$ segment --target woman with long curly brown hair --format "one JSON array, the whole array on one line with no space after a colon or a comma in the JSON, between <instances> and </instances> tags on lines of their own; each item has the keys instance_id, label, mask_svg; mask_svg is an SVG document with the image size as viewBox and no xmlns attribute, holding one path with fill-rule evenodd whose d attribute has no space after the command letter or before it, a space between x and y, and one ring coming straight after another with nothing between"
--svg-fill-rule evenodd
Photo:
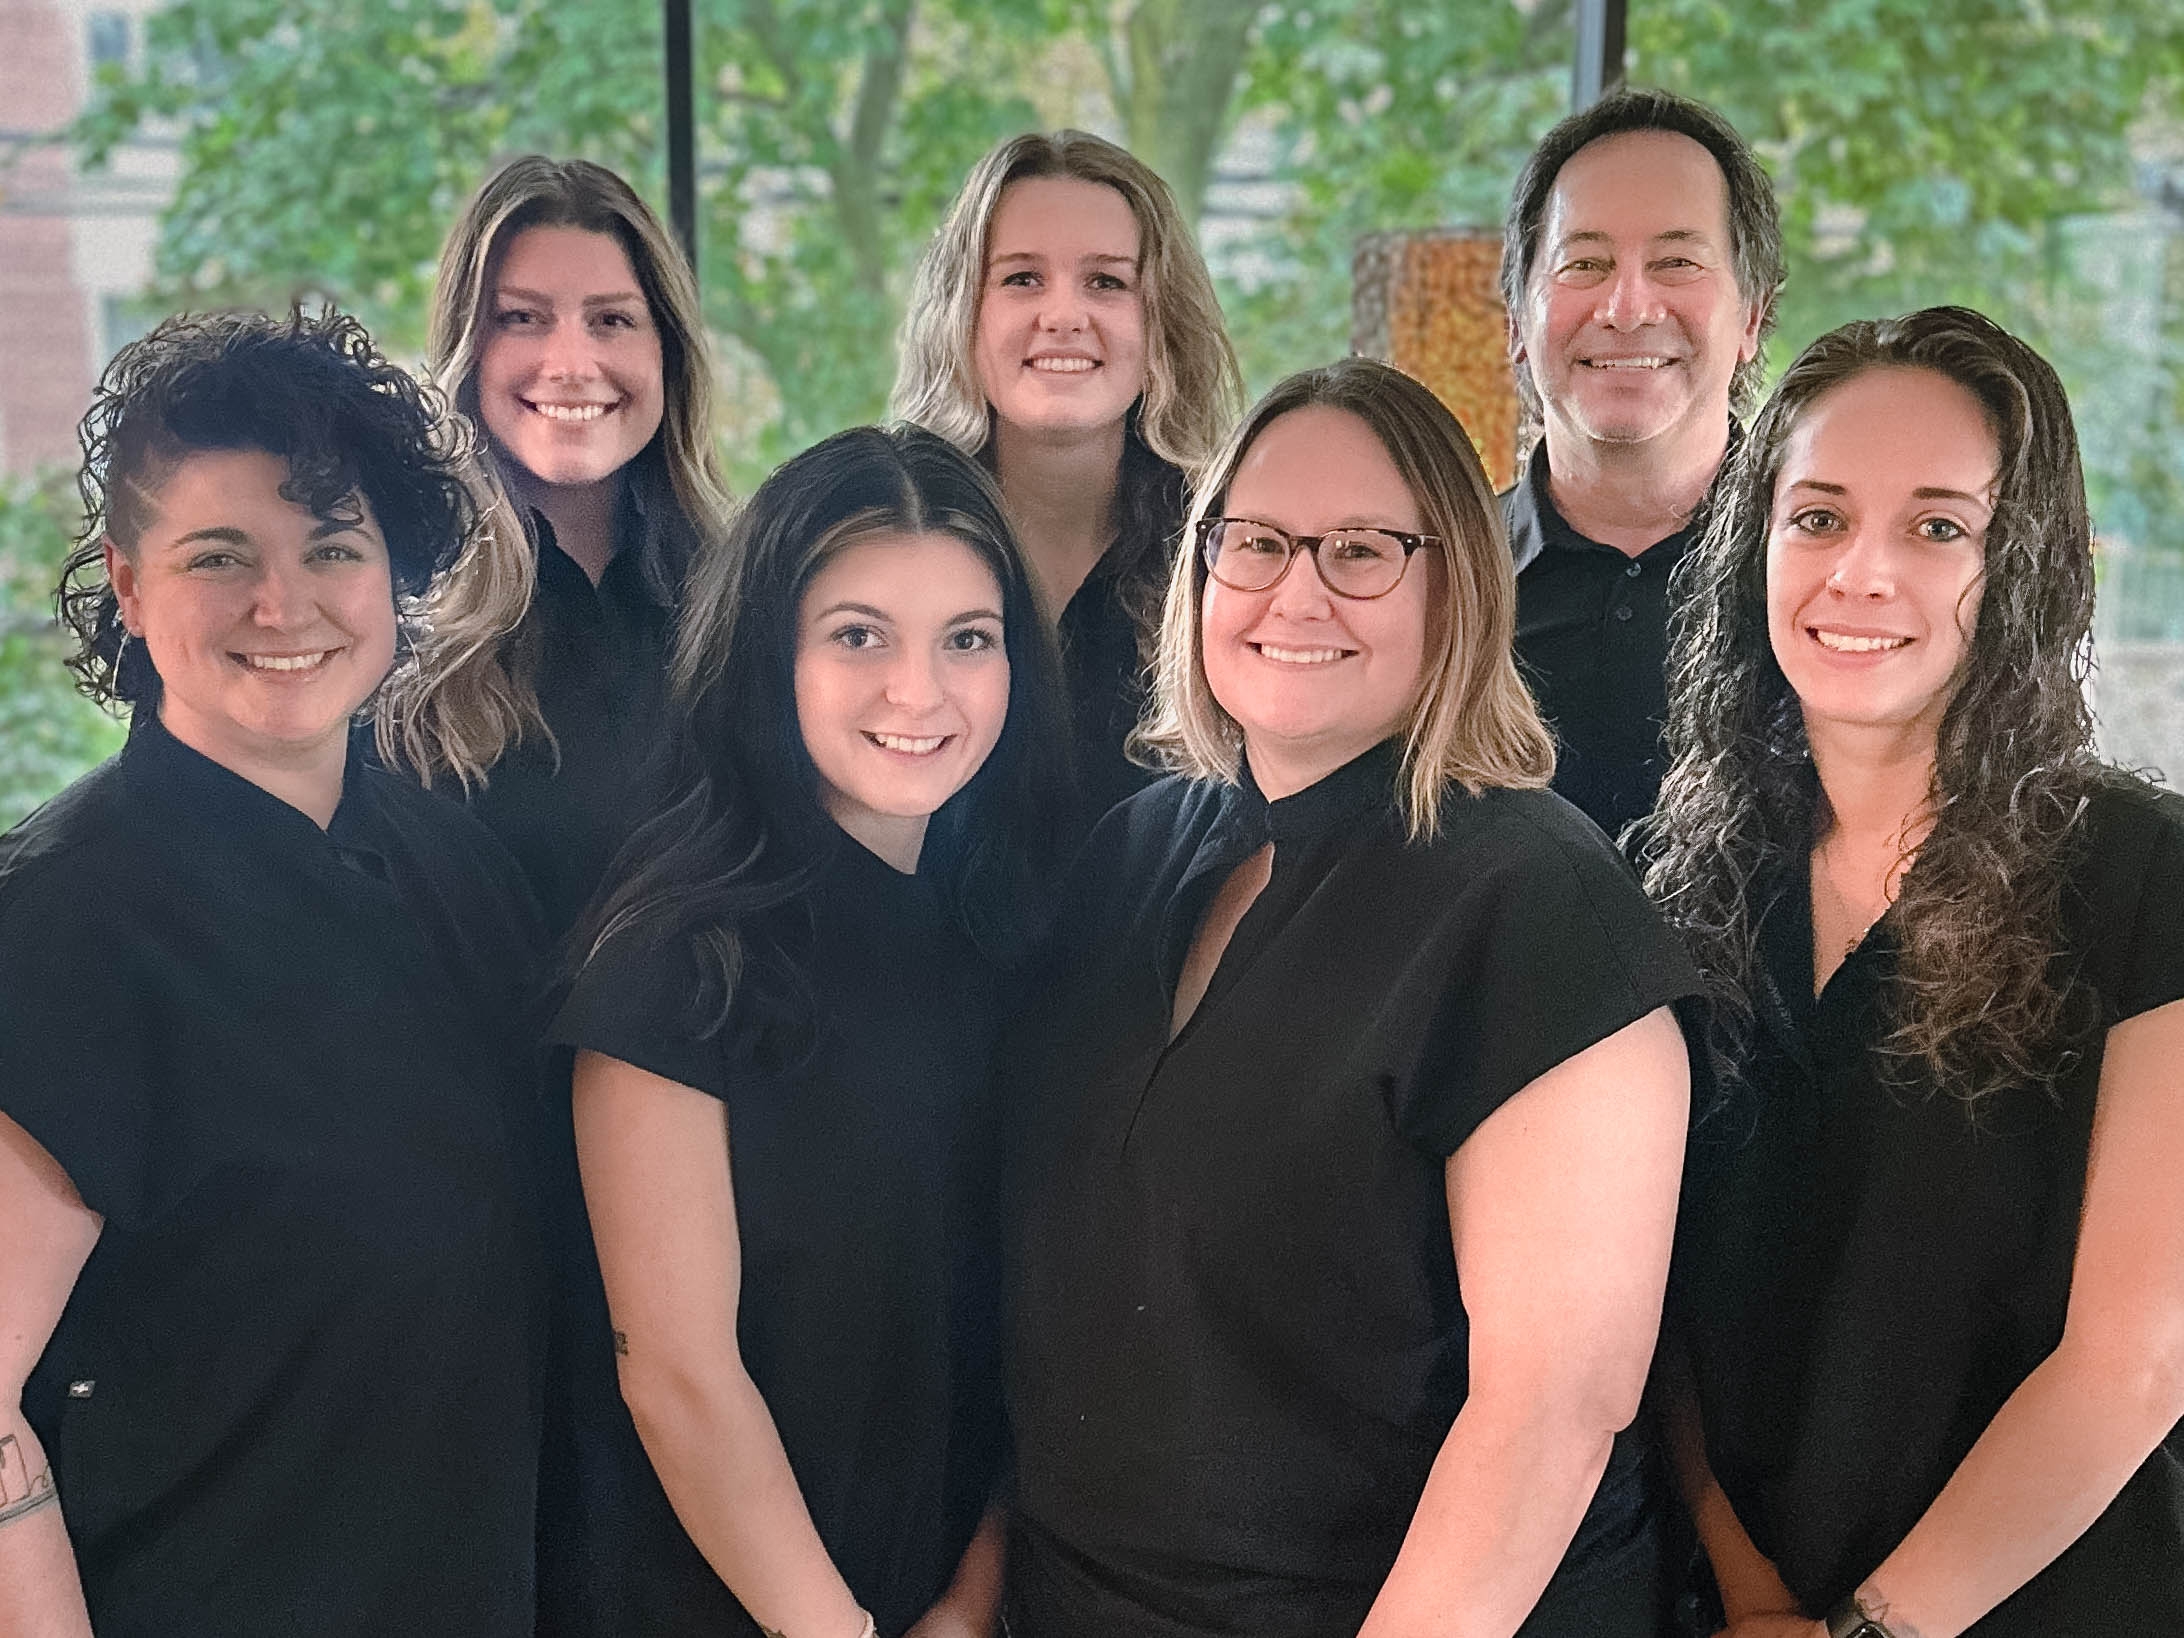
<instances>
[{"instance_id":1,"label":"woman with long curly brown hair","mask_svg":"<svg viewBox=\"0 0 2184 1638\"><path fill-rule=\"evenodd\" d=\"M1754 426L1687 584L1670 727L1675 761L1645 840L1649 887L1692 944L1716 996L1710 1041L1722 1088L1694 1140L1678 1295L1682 1474L1735 1636L1896 1638L2184 1632L2184 1200L2184 1085L2184 804L2099 762L2084 693L2093 588L2088 512L2068 404L2054 372L2029 348L1974 312L1939 308L1835 330L1800 355Z\"/></svg>"}]
</instances>

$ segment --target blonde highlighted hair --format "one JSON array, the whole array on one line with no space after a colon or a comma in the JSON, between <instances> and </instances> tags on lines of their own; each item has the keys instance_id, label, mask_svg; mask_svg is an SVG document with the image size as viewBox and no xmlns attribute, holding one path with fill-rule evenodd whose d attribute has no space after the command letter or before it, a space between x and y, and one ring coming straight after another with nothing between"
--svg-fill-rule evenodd
<instances>
[{"instance_id":1,"label":"blonde highlighted hair","mask_svg":"<svg viewBox=\"0 0 2184 1638\"><path fill-rule=\"evenodd\" d=\"M713 442L713 373L699 290L688 261L656 216L620 176L598 164L528 155L511 160L484 183L454 225L442 250L431 306L427 347L432 371L458 410L479 422L478 364L496 268L517 235L534 226L572 227L615 237L630 262L662 342L663 414L660 430L625 470L642 535L633 543L647 588L666 607L677 606L691 561L725 538L731 505ZM552 737L539 711L534 683L540 642L535 622L526 618L535 587L536 557L522 519L507 495L506 456L487 441L478 481L492 524L443 595L422 608L424 634L411 684L384 697L377 726L381 752L429 778L445 775L479 784L506 749L530 732Z\"/></svg>"},{"instance_id":2,"label":"blonde highlighted hair","mask_svg":"<svg viewBox=\"0 0 2184 1638\"><path fill-rule=\"evenodd\" d=\"M1257 404L1231 435L1197 488L1165 603L1151 705L1135 745L1177 772L1228 783L1237 782L1243 731L1214 697L1203 666L1202 615L1206 571L1195 541L1201 519L1221 515L1229 486L1254 441L1279 417L1314 405L1340 410L1361 420L1383 446L1420 508L1427 532L1442 540L1444 600L1430 618L1421 688L1403 728L1398 804L1414 841L1436 834L1448 788L1535 788L1548 784L1554 769L1554 744L1512 659L1517 593L1501 510L1469 437L1448 409L1424 386L1389 366L1360 357L1284 378Z\"/></svg>"},{"instance_id":3,"label":"blonde highlighted hair","mask_svg":"<svg viewBox=\"0 0 2184 1638\"><path fill-rule=\"evenodd\" d=\"M1242 378L1203 259L1165 181L1124 148L1084 131L1027 132L1002 143L974 165L917 270L899 341L898 374L891 400L891 413L941 434L969 454L983 451L991 435L990 410L977 375L973 347L993 220L1006 187L1019 180L1057 176L1100 184L1118 191L1132 211L1139 231L1139 278L1145 313L1145 389L1133 416L1135 433L1154 455L1191 476L1206 464L1243 399Z\"/></svg>"}]
</instances>

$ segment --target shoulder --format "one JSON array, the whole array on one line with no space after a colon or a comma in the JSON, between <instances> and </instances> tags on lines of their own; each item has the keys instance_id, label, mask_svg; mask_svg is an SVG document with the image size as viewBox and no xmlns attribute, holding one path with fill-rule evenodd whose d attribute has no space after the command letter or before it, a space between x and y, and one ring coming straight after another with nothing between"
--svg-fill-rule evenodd
<instances>
[{"instance_id":1,"label":"shoulder","mask_svg":"<svg viewBox=\"0 0 2184 1638\"><path fill-rule=\"evenodd\" d=\"M363 766L359 773L367 788L374 820L404 842L406 849L440 876L455 881L467 881L499 897L528 898L529 890L513 855L477 815L451 792L430 789L401 774L373 762Z\"/></svg>"},{"instance_id":2,"label":"shoulder","mask_svg":"<svg viewBox=\"0 0 2184 1638\"><path fill-rule=\"evenodd\" d=\"M1111 809L1094 828L1079 856L1076 874L1120 872L1139 876L1172 862L1187 862L1203 839L1236 804L1241 794L1234 786L1173 773L1134 793Z\"/></svg>"},{"instance_id":3,"label":"shoulder","mask_svg":"<svg viewBox=\"0 0 2184 1638\"><path fill-rule=\"evenodd\" d=\"M136 841L118 759L109 759L30 814L0 838L0 917L13 918L25 906L61 892L83 902L87 889L132 856Z\"/></svg>"},{"instance_id":4,"label":"shoulder","mask_svg":"<svg viewBox=\"0 0 2184 1638\"><path fill-rule=\"evenodd\" d=\"M1549 789L1490 788L1473 794L1458 787L1450 791L1439 832L1426 846L1426 852L1446 867L1470 874L1486 869L1522 876L1539 874L1563 876L1616 891L1637 890L1634 872L1599 827L1568 800Z\"/></svg>"},{"instance_id":5,"label":"shoulder","mask_svg":"<svg viewBox=\"0 0 2184 1638\"><path fill-rule=\"evenodd\" d=\"M2088 794L2066 875L2065 910L2067 937L2086 957L2086 973L2101 996L2108 1023L2184 996L2184 796L2113 772Z\"/></svg>"}]
</instances>

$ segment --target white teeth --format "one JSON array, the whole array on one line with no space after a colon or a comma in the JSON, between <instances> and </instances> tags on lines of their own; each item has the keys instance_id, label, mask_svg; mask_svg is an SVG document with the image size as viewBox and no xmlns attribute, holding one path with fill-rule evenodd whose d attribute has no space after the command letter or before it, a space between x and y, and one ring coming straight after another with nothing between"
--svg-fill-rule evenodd
<instances>
[{"instance_id":1,"label":"white teeth","mask_svg":"<svg viewBox=\"0 0 2184 1638\"><path fill-rule=\"evenodd\" d=\"M329 657L333 651L320 651L315 653L289 656L247 654L240 656L251 669L287 672L302 671L316 667Z\"/></svg>"},{"instance_id":2,"label":"white teeth","mask_svg":"<svg viewBox=\"0 0 2184 1638\"><path fill-rule=\"evenodd\" d=\"M1096 367L1097 361L1088 357L1035 357L1028 362L1033 369L1049 373L1086 373Z\"/></svg>"},{"instance_id":3,"label":"white teeth","mask_svg":"<svg viewBox=\"0 0 2184 1638\"><path fill-rule=\"evenodd\" d=\"M543 403L532 403L528 406L546 418L566 423L581 423L593 421L604 415L610 406L603 404L590 404L574 405Z\"/></svg>"},{"instance_id":4,"label":"white teeth","mask_svg":"<svg viewBox=\"0 0 2184 1638\"><path fill-rule=\"evenodd\" d=\"M1664 357L1649 356L1624 358L1595 358L1584 361L1591 367L1598 369L1651 369L1664 367L1672 361Z\"/></svg>"},{"instance_id":5,"label":"white teeth","mask_svg":"<svg viewBox=\"0 0 2184 1638\"><path fill-rule=\"evenodd\" d=\"M1326 663L1343 658L1343 650L1330 648L1314 649L1286 649L1262 643L1257 645L1261 654L1270 659L1289 664L1315 664Z\"/></svg>"},{"instance_id":6,"label":"white teeth","mask_svg":"<svg viewBox=\"0 0 2184 1638\"><path fill-rule=\"evenodd\" d=\"M873 732L868 736L883 748L914 755L928 754L936 750L946 742L947 736L923 737L912 737Z\"/></svg>"},{"instance_id":7,"label":"white teeth","mask_svg":"<svg viewBox=\"0 0 2184 1638\"><path fill-rule=\"evenodd\" d=\"M1911 639L1904 637L1868 637L1830 632L1813 628L1811 634L1820 645L1832 651L1848 653L1869 653L1906 646Z\"/></svg>"}]
</instances>

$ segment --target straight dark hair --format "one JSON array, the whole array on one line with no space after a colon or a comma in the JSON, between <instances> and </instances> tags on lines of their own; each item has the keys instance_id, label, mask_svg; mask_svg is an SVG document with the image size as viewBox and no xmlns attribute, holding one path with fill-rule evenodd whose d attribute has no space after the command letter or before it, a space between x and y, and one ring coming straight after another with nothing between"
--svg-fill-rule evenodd
<instances>
[{"instance_id":1,"label":"straight dark hair","mask_svg":"<svg viewBox=\"0 0 2184 1638\"><path fill-rule=\"evenodd\" d=\"M983 955L1005 969L1022 964L1043 925L1047 890L1056 877L1073 797L1068 719L1057 652L989 475L945 439L913 426L855 428L833 436L778 467L739 512L724 548L696 563L676 635L671 677L679 770L671 804L632 833L577 934L570 961L578 969L614 941L689 942L702 977L687 1017L708 1037L735 1023L740 1044L769 1065L794 1062L810 1048L815 1023L802 954L811 931L806 892L838 848L853 845L823 811L817 772L800 733L793 684L800 601L816 573L845 548L887 534L943 533L965 543L993 573L1001 588L1004 648L1010 665L1009 705L998 741L977 774L932 817L919 873L937 880L947 909Z\"/></svg>"}]
</instances>

